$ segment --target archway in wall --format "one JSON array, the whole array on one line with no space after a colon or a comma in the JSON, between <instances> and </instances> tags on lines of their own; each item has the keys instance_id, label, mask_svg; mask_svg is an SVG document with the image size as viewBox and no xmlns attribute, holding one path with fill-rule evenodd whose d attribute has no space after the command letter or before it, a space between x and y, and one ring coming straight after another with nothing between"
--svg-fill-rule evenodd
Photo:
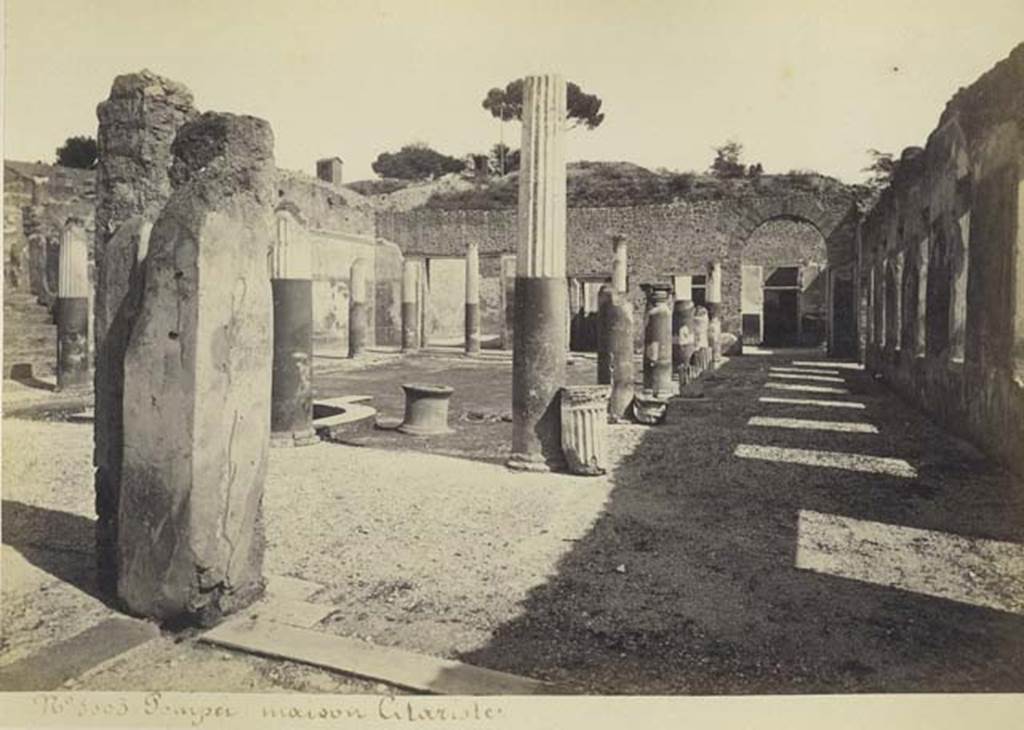
<instances>
[{"instance_id":1,"label":"archway in wall","mask_svg":"<svg viewBox=\"0 0 1024 730\"><path fill-rule=\"evenodd\" d=\"M818 227L807 219L791 216L778 216L764 221L753 230L743 243L741 258L741 287L740 292L742 327L745 342L762 344L773 347L818 346L827 338L828 303L825 270L827 262L827 248L825 239Z\"/></svg>"}]
</instances>

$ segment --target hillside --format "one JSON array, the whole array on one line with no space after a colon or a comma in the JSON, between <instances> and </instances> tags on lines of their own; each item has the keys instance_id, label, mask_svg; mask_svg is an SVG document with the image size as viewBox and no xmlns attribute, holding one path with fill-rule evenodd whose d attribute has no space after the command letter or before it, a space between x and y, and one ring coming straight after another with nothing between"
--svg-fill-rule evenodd
<instances>
[{"instance_id":1,"label":"hillside","mask_svg":"<svg viewBox=\"0 0 1024 730\"><path fill-rule=\"evenodd\" d=\"M568 164L567 172L567 200L569 207L617 207L666 204L681 200L719 199L727 196L762 195L777 192L822 192L848 188L841 181L811 172L799 172L780 175L764 175L751 179L722 179L698 173L655 172L629 162L599 162L581 161ZM434 181L413 184L388 180L371 180L352 183L351 187L365 194L378 210L408 210L419 207L454 210L486 210L515 208L518 197L518 172L504 176L476 180L458 175L449 175Z\"/></svg>"}]
</instances>

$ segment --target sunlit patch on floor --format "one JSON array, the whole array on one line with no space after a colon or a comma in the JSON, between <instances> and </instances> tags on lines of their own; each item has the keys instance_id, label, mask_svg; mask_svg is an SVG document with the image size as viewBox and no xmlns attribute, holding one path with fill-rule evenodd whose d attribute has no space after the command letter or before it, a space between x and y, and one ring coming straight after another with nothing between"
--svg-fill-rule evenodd
<instances>
[{"instance_id":1,"label":"sunlit patch on floor","mask_svg":"<svg viewBox=\"0 0 1024 730\"><path fill-rule=\"evenodd\" d=\"M905 478L917 478L916 470L908 463L902 459L872 456L852 453L758 445L741 444L736 447L735 456L742 458L833 468L852 471L881 474Z\"/></svg>"},{"instance_id":2,"label":"sunlit patch on floor","mask_svg":"<svg viewBox=\"0 0 1024 730\"><path fill-rule=\"evenodd\" d=\"M971 538L941 532L862 520L801 509L798 522L797 568L1024 615L1024 544Z\"/></svg>"},{"instance_id":3,"label":"sunlit patch on floor","mask_svg":"<svg viewBox=\"0 0 1024 730\"><path fill-rule=\"evenodd\" d=\"M833 407L859 409L864 409L865 405L863 403L851 401L842 401L822 400L763 396L758 399L760 402L781 404L798 405L806 405L824 407Z\"/></svg>"},{"instance_id":4,"label":"sunlit patch on floor","mask_svg":"<svg viewBox=\"0 0 1024 730\"><path fill-rule=\"evenodd\" d=\"M837 376L841 374L839 370L830 369L812 368L808 367L804 368L795 367L773 366L768 369L773 372L782 372L823 375L835 375Z\"/></svg>"},{"instance_id":5,"label":"sunlit patch on floor","mask_svg":"<svg viewBox=\"0 0 1024 730\"><path fill-rule=\"evenodd\" d=\"M846 383L843 378L834 376L800 373L792 373L770 372L768 377L775 378L793 380L805 380L821 382Z\"/></svg>"},{"instance_id":6,"label":"sunlit patch on floor","mask_svg":"<svg viewBox=\"0 0 1024 730\"><path fill-rule=\"evenodd\" d=\"M809 419L755 416L750 418L747 425L754 426L827 431L857 433L877 434L878 430L875 426L867 423L826 421Z\"/></svg>"},{"instance_id":7,"label":"sunlit patch on floor","mask_svg":"<svg viewBox=\"0 0 1024 730\"><path fill-rule=\"evenodd\" d=\"M847 389L830 386L825 386L789 383L766 382L765 387L775 389L822 393L845 394L850 394Z\"/></svg>"},{"instance_id":8,"label":"sunlit patch on floor","mask_svg":"<svg viewBox=\"0 0 1024 730\"><path fill-rule=\"evenodd\" d=\"M815 367L826 366L830 368L835 368L849 370L863 370L864 366L858 363L840 362L830 361L792 361L792 365L796 366L811 367Z\"/></svg>"}]
</instances>

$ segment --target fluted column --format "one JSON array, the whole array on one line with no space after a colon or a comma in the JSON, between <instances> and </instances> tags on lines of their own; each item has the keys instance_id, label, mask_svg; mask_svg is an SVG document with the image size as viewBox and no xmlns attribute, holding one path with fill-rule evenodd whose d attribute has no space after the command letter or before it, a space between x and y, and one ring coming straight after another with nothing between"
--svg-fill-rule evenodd
<instances>
[{"instance_id":1,"label":"fluted column","mask_svg":"<svg viewBox=\"0 0 1024 730\"><path fill-rule=\"evenodd\" d=\"M402 322L402 351L405 352L418 350L420 345L418 301L419 297L419 283L420 261L408 258L403 261L402 294L401 314Z\"/></svg>"},{"instance_id":2,"label":"fluted column","mask_svg":"<svg viewBox=\"0 0 1024 730\"><path fill-rule=\"evenodd\" d=\"M502 329L501 346L503 350L512 350L513 346L515 317L514 296L517 260L515 255L502 256L500 263L501 289L502 319Z\"/></svg>"},{"instance_id":3,"label":"fluted column","mask_svg":"<svg viewBox=\"0 0 1024 730\"><path fill-rule=\"evenodd\" d=\"M89 298L88 257L83 220L74 217L68 219L63 229L59 253L58 292L56 307L57 333L57 390L87 386L89 382L89 348L88 344Z\"/></svg>"},{"instance_id":4,"label":"fluted column","mask_svg":"<svg viewBox=\"0 0 1024 730\"><path fill-rule=\"evenodd\" d=\"M559 389L564 382L567 352L566 225L566 175L565 152L566 84L559 75L529 76L525 79L518 210L517 271L515 290L515 313L513 367L513 438L510 468L543 470L564 465L560 444Z\"/></svg>"},{"instance_id":5,"label":"fluted column","mask_svg":"<svg viewBox=\"0 0 1024 730\"><path fill-rule=\"evenodd\" d=\"M362 354L365 350L368 331L367 281L368 262L362 258L357 258L352 265L350 275L349 332L348 330L349 356L353 358Z\"/></svg>"},{"instance_id":6,"label":"fluted column","mask_svg":"<svg viewBox=\"0 0 1024 730\"><path fill-rule=\"evenodd\" d=\"M279 209L276 214L276 231L271 260L271 280L274 318L273 363L271 414L271 442L279 446L307 445L317 442L312 425L313 399L312 371L313 367L312 259L311 244L295 211L288 209Z\"/></svg>"},{"instance_id":7,"label":"fluted column","mask_svg":"<svg viewBox=\"0 0 1024 730\"><path fill-rule=\"evenodd\" d=\"M465 351L467 355L479 354L481 348L480 331L479 286L479 247L477 243L469 243L467 247L465 283Z\"/></svg>"},{"instance_id":8,"label":"fluted column","mask_svg":"<svg viewBox=\"0 0 1024 730\"><path fill-rule=\"evenodd\" d=\"M709 265L708 272L706 295L706 300L708 307L709 323L708 336L711 355L712 367L717 368L721 363L722 352L721 333L721 266L719 262L713 262Z\"/></svg>"}]
</instances>

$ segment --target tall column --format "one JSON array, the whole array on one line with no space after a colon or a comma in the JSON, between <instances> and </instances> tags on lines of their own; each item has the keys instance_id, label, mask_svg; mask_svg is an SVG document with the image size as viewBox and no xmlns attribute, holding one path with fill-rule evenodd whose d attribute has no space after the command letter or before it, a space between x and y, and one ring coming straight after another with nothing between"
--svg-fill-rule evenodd
<instances>
[{"instance_id":1,"label":"tall column","mask_svg":"<svg viewBox=\"0 0 1024 730\"><path fill-rule=\"evenodd\" d=\"M709 318L707 308L698 305L694 310L693 323L695 350L692 364L696 366L698 372L702 372L710 367L712 358L709 343Z\"/></svg>"},{"instance_id":2,"label":"tall column","mask_svg":"<svg viewBox=\"0 0 1024 730\"><path fill-rule=\"evenodd\" d=\"M59 256L58 294L56 304L57 342L57 390L63 390L88 386L90 373L88 340L89 308L88 256L83 220L73 217L68 219L62 232Z\"/></svg>"},{"instance_id":3,"label":"tall column","mask_svg":"<svg viewBox=\"0 0 1024 730\"><path fill-rule=\"evenodd\" d=\"M420 262L415 259L406 258L403 262L402 295L401 313L402 325L402 351L405 352L418 350L420 345L419 313L417 304L419 297L419 283Z\"/></svg>"},{"instance_id":4,"label":"tall column","mask_svg":"<svg viewBox=\"0 0 1024 730\"><path fill-rule=\"evenodd\" d=\"M627 244L624 236L618 235L613 235L613 253L612 284L614 291L623 293L627 292L628 285Z\"/></svg>"},{"instance_id":5,"label":"tall column","mask_svg":"<svg viewBox=\"0 0 1024 730\"><path fill-rule=\"evenodd\" d=\"M645 330L645 339L643 379L644 390L650 390L656 395L668 395L672 389L672 335L671 322L672 312L668 305L669 287L662 285L645 285L648 302L647 320Z\"/></svg>"},{"instance_id":6,"label":"tall column","mask_svg":"<svg viewBox=\"0 0 1024 730\"><path fill-rule=\"evenodd\" d=\"M141 306L144 268L152 225L172 193L169 171L171 164L171 145L180 126L197 115L190 91L181 84L145 71L116 77L107 100L98 105L95 232L95 259L96 275L94 336L96 349L94 443L96 527L98 584L105 593L114 594L117 582L117 529L124 444L124 361L129 336Z\"/></svg>"},{"instance_id":7,"label":"tall column","mask_svg":"<svg viewBox=\"0 0 1024 730\"><path fill-rule=\"evenodd\" d=\"M508 464L511 468L543 471L564 465L560 444L561 431L558 390L564 384L567 352L566 221L566 175L565 150L566 83L559 75L528 76L524 82L523 116L518 208L517 273L515 287L515 321L513 361L513 427L512 452Z\"/></svg>"},{"instance_id":8,"label":"tall column","mask_svg":"<svg viewBox=\"0 0 1024 730\"><path fill-rule=\"evenodd\" d=\"M367 279L368 263L364 258L357 258L352 265L350 273L349 331L348 329L349 357L354 358L362 354L365 350L368 333Z\"/></svg>"},{"instance_id":9,"label":"tall column","mask_svg":"<svg viewBox=\"0 0 1024 730\"><path fill-rule=\"evenodd\" d=\"M502 313L502 329L501 346L503 350L511 350L513 346L513 341L515 309L514 304L515 299L514 295L517 260L515 255L502 256L500 263L501 291Z\"/></svg>"},{"instance_id":10,"label":"tall column","mask_svg":"<svg viewBox=\"0 0 1024 730\"><path fill-rule=\"evenodd\" d=\"M273 369L271 411L271 441L274 446L291 446L308 445L318 442L312 426L313 412L313 356L312 253L310 240L304 233L297 211L279 209L276 216L276 233L271 260L271 283L273 298Z\"/></svg>"},{"instance_id":11,"label":"tall column","mask_svg":"<svg viewBox=\"0 0 1024 730\"><path fill-rule=\"evenodd\" d=\"M672 322L672 366L673 372L678 372L679 367L690 364L690 360L695 349L695 339L693 328L694 305L692 299L692 280L690 276L676 276L673 283L674 293L674 298Z\"/></svg>"},{"instance_id":12,"label":"tall column","mask_svg":"<svg viewBox=\"0 0 1024 730\"><path fill-rule=\"evenodd\" d=\"M262 591L263 544L261 506L269 452L271 410L273 306L267 256L273 245L276 186L272 130L266 121L247 116L207 113L182 127L175 139L171 176L176 189L152 227L143 300L125 355L124 404L124 460L118 531L118 595L130 612L163 621L208 625L253 601Z\"/></svg>"},{"instance_id":13,"label":"tall column","mask_svg":"<svg viewBox=\"0 0 1024 730\"><path fill-rule=\"evenodd\" d=\"M596 342L597 350L597 383L603 385L612 383L611 356L611 340L609 336L609 328L611 321L610 308L613 304L612 299L615 292L612 285L606 283L601 286L598 293L597 334Z\"/></svg>"},{"instance_id":14,"label":"tall column","mask_svg":"<svg viewBox=\"0 0 1024 730\"><path fill-rule=\"evenodd\" d=\"M709 319L709 326L708 335L711 354L712 368L720 367L722 354L721 330L721 266L719 262L714 262L709 265L707 282L706 297Z\"/></svg>"},{"instance_id":15,"label":"tall column","mask_svg":"<svg viewBox=\"0 0 1024 730\"><path fill-rule=\"evenodd\" d=\"M465 289L465 351L467 355L479 354L481 349L480 328L479 285L479 247L477 243L469 243L467 247L466 260Z\"/></svg>"}]
</instances>

